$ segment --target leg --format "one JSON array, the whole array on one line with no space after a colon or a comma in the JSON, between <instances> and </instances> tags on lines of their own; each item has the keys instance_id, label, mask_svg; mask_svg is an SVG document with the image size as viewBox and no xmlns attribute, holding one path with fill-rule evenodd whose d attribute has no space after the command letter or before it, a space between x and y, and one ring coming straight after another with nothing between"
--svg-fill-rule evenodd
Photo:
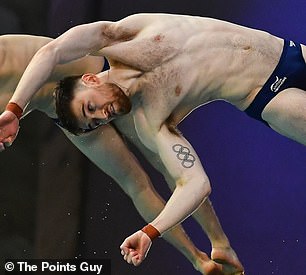
<instances>
[{"instance_id":1,"label":"leg","mask_svg":"<svg viewBox=\"0 0 306 275\"><path fill-rule=\"evenodd\" d=\"M306 91L294 88L290 88L281 92L274 98L273 98L265 108L262 114L263 119L268 122L272 129L281 134L306 146Z\"/></svg>"},{"instance_id":2,"label":"leg","mask_svg":"<svg viewBox=\"0 0 306 275\"><path fill-rule=\"evenodd\" d=\"M229 241L223 230L221 225L214 210L211 202L208 198L201 206L193 215L195 219L206 233L210 241L212 246L211 259L223 265L223 270L225 274L242 274L244 269L237 256L234 250L232 249Z\"/></svg>"}]
</instances>

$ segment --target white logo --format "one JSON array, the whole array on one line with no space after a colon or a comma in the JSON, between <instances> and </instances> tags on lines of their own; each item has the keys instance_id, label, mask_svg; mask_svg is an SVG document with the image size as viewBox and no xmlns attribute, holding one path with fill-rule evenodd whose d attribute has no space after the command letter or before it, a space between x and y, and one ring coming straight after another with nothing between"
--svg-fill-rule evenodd
<instances>
[{"instance_id":1,"label":"white logo","mask_svg":"<svg viewBox=\"0 0 306 275\"><path fill-rule=\"evenodd\" d=\"M296 47L295 43L292 41L290 41L290 47Z\"/></svg>"},{"instance_id":2,"label":"white logo","mask_svg":"<svg viewBox=\"0 0 306 275\"><path fill-rule=\"evenodd\" d=\"M281 78L280 79L277 75L276 77L276 81L270 86L271 91L276 93L284 83L287 79L287 77Z\"/></svg>"}]
</instances>

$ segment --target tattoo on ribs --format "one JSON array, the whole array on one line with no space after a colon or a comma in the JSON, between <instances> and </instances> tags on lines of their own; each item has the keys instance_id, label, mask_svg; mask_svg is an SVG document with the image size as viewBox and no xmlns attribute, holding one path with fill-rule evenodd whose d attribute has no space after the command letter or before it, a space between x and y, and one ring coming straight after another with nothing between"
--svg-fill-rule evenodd
<instances>
[{"instance_id":1,"label":"tattoo on ribs","mask_svg":"<svg viewBox=\"0 0 306 275\"><path fill-rule=\"evenodd\" d=\"M190 152L190 149L180 144L176 144L172 146L173 151L176 153L177 158L181 161L181 165L185 168L189 168L193 167L196 159Z\"/></svg>"}]
</instances>

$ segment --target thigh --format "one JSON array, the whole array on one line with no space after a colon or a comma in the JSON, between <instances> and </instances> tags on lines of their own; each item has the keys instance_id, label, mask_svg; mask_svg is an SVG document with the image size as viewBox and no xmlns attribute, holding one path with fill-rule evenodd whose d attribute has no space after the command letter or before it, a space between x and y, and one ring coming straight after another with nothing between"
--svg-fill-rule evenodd
<instances>
[{"instance_id":1,"label":"thigh","mask_svg":"<svg viewBox=\"0 0 306 275\"><path fill-rule=\"evenodd\" d=\"M290 88L281 92L269 102L263 111L262 116L263 119L268 122L272 129L283 135L296 141L302 144L306 145L306 91L300 89L294 88Z\"/></svg>"}]
</instances>

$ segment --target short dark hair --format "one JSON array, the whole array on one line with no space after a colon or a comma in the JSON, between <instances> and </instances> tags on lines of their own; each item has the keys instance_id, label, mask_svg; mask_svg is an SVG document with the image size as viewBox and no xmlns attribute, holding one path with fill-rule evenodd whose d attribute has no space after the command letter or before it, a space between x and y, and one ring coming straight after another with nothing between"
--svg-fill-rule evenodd
<instances>
[{"instance_id":1,"label":"short dark hair","mask_svg":"<svg viewBox=\"0 0 306 275\"><path fill-rule=\"evenodd\" d=\"M71 103L74 98L75 94L74 92L79 80L81 79L81 75L76 75L74 76L69 76L64 78L58 82L56 87L54 91L56 111L59 121L59 125L75 135L78 135L84 132L84 130L78 126L78 119L72 111L71 107Z\"/></svg>"}]
</instances>

